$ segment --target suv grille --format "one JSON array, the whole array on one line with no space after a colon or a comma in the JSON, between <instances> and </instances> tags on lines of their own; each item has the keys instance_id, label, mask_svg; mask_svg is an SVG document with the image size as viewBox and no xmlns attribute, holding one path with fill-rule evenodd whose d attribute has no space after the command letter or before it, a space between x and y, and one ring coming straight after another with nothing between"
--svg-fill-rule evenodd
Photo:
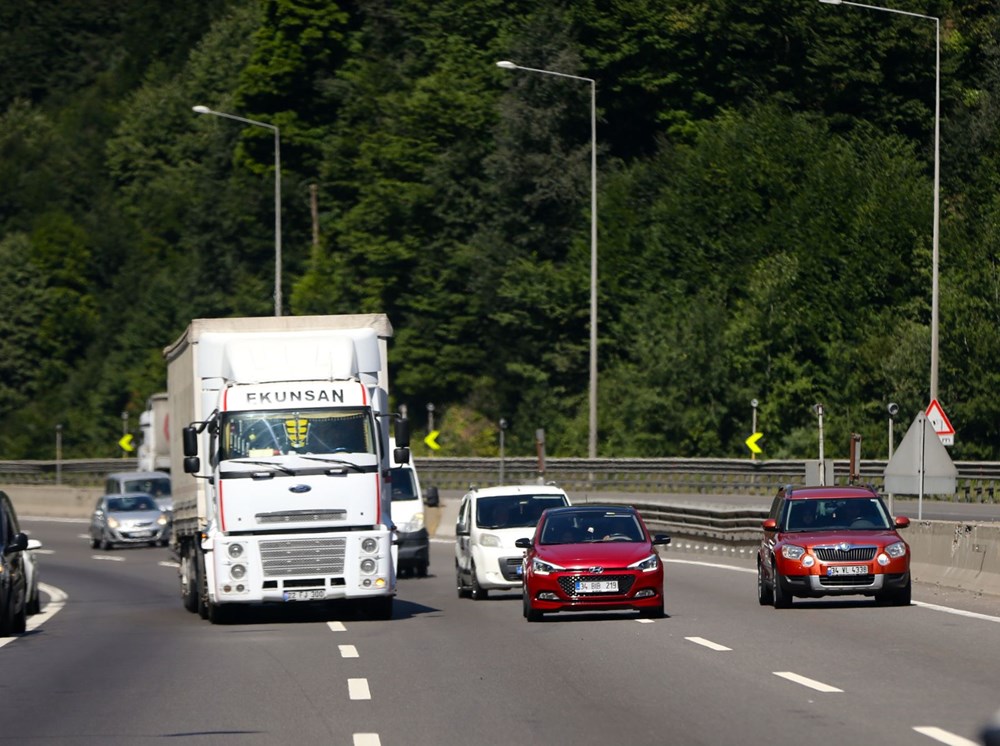
<instances>
[{"instance_id":1,"label":"suv grille","mask_svg":"<svg viewBox=\"0 0 1000 746\"><path fill-rule=\"evenodd\" d=\"M817 547L813 550L819 560L827 562L866 562L872 560L875 556L877 549L875 546L853 546L846 551L836 546L826 546L824 547Z\"/></svg>"},{"instance_id":2,"label":"suv grille","mask_svg":"<svg viewBox=\"0 0 1000 746\"><path fill-rule=\"evenodd\" d=\"M631 589L634 581L634 576L630 575L602 575L582 575L566 576L560 577L558 581L561 588L566 595L572 597L593 596L597 595L612 596L627 595ZM618 580L618 593L597 593L577 594L576 589L576 584L577 580L598 581Z\"/></svg>"},{"instance_id":3,"label":"suv grille","mask_svg":"<svg viewBox=\"0 0 1000 746\"><path fill-rule=\"evenodd\" d=\"M281 577L306 574L313 575L341 575L344 571L346 537L325 539L290 539L261 542L261 553L264 577Z\"/></svg>"}]
</instances>

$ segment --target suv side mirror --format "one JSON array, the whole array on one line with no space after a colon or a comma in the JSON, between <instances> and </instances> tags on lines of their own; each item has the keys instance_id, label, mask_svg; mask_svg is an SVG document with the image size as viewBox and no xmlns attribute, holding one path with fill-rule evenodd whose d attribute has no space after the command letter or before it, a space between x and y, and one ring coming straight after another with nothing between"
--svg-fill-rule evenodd
<instances>
[{"instance_id":1,"label":"suv side mirror","mask_svg":"<svg viewBox=\"0 0 1000 746\"><path fill-rule=\"evenodd\" d=\"M772 531L776 530L777 526L776 520L772 518L768 518L762 522L762 527L764 531Z\"/></svg>"}]
</instances>

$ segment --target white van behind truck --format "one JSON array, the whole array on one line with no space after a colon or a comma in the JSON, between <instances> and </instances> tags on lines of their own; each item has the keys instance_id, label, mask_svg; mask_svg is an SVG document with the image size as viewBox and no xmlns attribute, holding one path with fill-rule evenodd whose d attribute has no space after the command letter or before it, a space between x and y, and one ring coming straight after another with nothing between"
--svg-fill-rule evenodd
<instances>
[{"instance_id":1,"label":"white van behind truck","mask_svg":"<svg viewBox=\"0 0 1000 746\"><path fill-rule=\"evenodd\" d=\"M478 600L486 598L490 590L509 591L520 590L522 586L522 560L525 552L514 545L517 539L531 536L543 511L548 508L571 505L566 492L554 485L513 485L474 489L466 494L461 500L456 527L456 580L458 596Z\"/></svg>"},{"instance_id":2,"label":"white van behind truck","mask_svg":"<svg viewBox=\"0 0 1000 746\"><path fill-rule=\"evenodd\" d=\"M414 575L422 577L427 576L429 565L429 537L425 521L424 502L417 472L412 462L401 464L394 460L390 470L391 478L391 516L396 529L397 559L397 576ZM390 439L390 454L395 452L394 439Z\"/></svg>"}]
</instances>

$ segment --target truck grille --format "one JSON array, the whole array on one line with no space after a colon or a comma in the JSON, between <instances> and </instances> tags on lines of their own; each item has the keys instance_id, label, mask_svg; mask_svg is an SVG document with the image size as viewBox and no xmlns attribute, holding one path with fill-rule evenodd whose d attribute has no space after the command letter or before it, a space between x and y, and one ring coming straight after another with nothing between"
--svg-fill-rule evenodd
<instances>
[{"instance_id":1,"label":"truck grille","mask_svg":"<svg viewBox=\"0 0 1000 746\"><path fill-rule=\"evenodd\" d=\"M872 560L875 556L877 547L873 546L857 546L844 550L836 546L827 546L825 547L816 547L814 551L819 560L829 562L866 562Z\"/></svg>"},{"instance_id":2,"label":"truck grille","mask_svg":"<svg viewBox=\"0 0 1000 746\"><path fill-rule=\"evenodd\" d=\"M316 539L287 539L261 542L261 554L264 577L283 577L297 575L343 575L346 550L346 537Z\"/></svg>"}]
</instances>

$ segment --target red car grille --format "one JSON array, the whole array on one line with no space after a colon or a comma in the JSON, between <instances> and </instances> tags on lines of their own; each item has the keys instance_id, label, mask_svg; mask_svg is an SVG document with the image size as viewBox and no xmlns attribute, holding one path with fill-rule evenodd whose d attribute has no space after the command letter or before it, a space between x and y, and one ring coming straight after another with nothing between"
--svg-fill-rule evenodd
<instances>
[{"instance_id":1,"label":"red car grille","mask_svg":"<svg viewBox=\"0 0 1000 746\"><path fill-rule=\"evenodd\" d=\"M828 546L824 547L816 547L814 550L816 556L819 560L827 562L866 562L872 560L875 556L877 549L875 546L855 546L845 550L835 546Z\"/></svg>"},{"instance_id":2,"label":"red car grille","mask_svg":"<svg viewBox=\"0 0 1000 746\"><path fill-rule=\"evenodd\" d=\"M560 577L558 581L561 589L568 596L572 597L595 596L623 596L628 594L634 582L634 576L630 575L577 575ZM581 580L586 581L609 581L614 580L618 582L618 591L611 593L595 593L577 594L576 589L576 583Z\"/></svg>"}]
</instances>

